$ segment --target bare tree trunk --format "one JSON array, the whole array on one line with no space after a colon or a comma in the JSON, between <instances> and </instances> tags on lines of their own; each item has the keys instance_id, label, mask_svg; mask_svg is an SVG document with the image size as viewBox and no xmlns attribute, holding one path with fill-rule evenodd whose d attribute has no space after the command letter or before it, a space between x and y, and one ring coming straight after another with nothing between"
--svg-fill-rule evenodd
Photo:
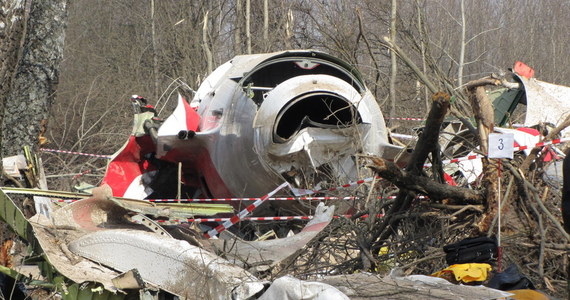
<instances>
[{"instance_id":1,"label":"bare tree trunk","mask_svg":"<svg viewBox=\"0 0 570 300\"><path fill-rule=\"evenodd\" d=\"M234 44L236 54L242 54L241 35L242 26L241 28L242 17L243 19L242 14L241 0L236 0L236 5L235 12L236 10L235 25L235 29L234 33L235 45Z\"/></svg>"},{"instance_id":2,"label":"bare tree trunk","mask_svg":"<svg viewBox=\"0 0 570 300\"><path fill-rule=\"evenodd\" d=\"M392 41L388 37L384 37L384 40L388 48L396 53L402 60L417 76L426 86L430 91L432 93L437 93L438 91L437 87L434 85L424 72L421 71L418 67L412 60L397 44Z\"/></svg>"},{"instance_id":3,"label":"bare tree trunk","mask_svg":"<svg viewBox=\"0 0 570 300\"><path fill-rule=\"evenodd\" d=\"M396 89L395 89L397 73L397 56L396 52L392 48L391 55L391 66L390 89L390 100L391 105L389 117L395 117L396 111L395 113L396 107ZM396 29L397 13L397 0L392 0L391 10L390 29L390 39L392 43L396 44L396 40L397 34Z\"/></svg>"},{"instance_id":4,"label":"bare tree trunk","mask_svg":"<svg viewBox=\"0 0 570 300\"><path fill-rule=\"evenodd\" d=\"M265 47L265 51L269 51L271 46L269 42L269 38L268 34L269 28L269 15L268 0L264 0L263 3L263 36Z\"/></svg>"},{"instance_id":5,"label":"bare tree trunk","mask_svg":"<svg viewBox=\"0 0 570 300\"><path fill-rule=\"evenodd\" d=\"M155 12L155 1L151 0L151 33L152 37L153 57L153 62L154 84L154 99L158 100L159 96L159 75L158 64L157 45L156 30L155 25L156 27Z\"/></svg>"},{"instance_id":6,"label":"bare tree trunk","mask_svg":"<svg viewBox=\"0 0 570 300\"><path fill-rule=\"evenodd\" d=\"M465 41L466 35L466 30L465 13L464 0L461 0L461 33L460 52L458 66L458 76L457 80L458 84L457 84L460 88L463 84L463 80L462 82L463 75L464 59L465 55L466 39Z\"/></svg>"},{"instance_id":7,"label":"bare tree trunk","mask_svg":"<svg viewBox=\"0 0 570 300\"><path fill-rule=\"evenodd\" d=\"M62 59L67 15L67 0L43 0L41 1L32 1L23 46L24 51L18 64L10 93L5 104L5 114L3 120L3 144L2 151L4 155L13 155L22 149L26 144L36 151L39 146L39 137L45 129L50 107L55 98L55 92L59 77L59 64Z\"/></svg>"},{"instance_id":8,"label":"bare tree trunk","mask_svg":"<svg viewBox=\"0 0 570 300\"><path fill-rule=\"evenodd\" d=\"M246 30L247 50L247 54L251 54L252 52L251 39L250 25L251 11L251 0L246 0L246 10L245 14Z\"/></svg>"},{"instance_id":9,"label":"bare tree trunk","mask_svg":"<svg viewBox=\"0 0 570 300\"><path fill-rule=\"evenodd\" d=\"M0 82L3 84L0 84L0 120L4 120L5 103L6 103L12 87L11 82L16 69L20 51L19 51L21 43L25 34L25 12L24 1L11 1L0 6ZM3 129L0 125L0 155L0 161L1 163L4 146L3 141ZM2 165L0 162L0 178L2 173Z\"/></svg>"},{"instance_id":10,"label":"bare tree trunk","mask_svg":"<svg viewBox=\"0 0 570 300\"><path fill-rule=\"evenodd\" d=\"M288 9L287 17L286 28L285 27L286 33L285 44L288 49L292 49L292 45L291 43L293 36L293 29L292 31L294 21L294 17L291 8Z\"/></svg>"},{"instance_id":11,"label":"bare tree trunk","mask_svg":"<svg viewBox=\"0 0 570 300\"><path fill-rule=\"evenodd\" d=\"M209 11L206 11L203 21L204 22L202 30L202 45L204 52L206 56L207 66L207 70L208 74L212 73L213 69L213 59L211 51L209 47L208 38L208 17Z\"/></svg>"},{"instance_id":12,"label":"bare tree trunk","mask_svg":"<svg viewBox=\"0 0 570 300\"><path fill-rule=\"evenodd\" d=\"M420 41L420 47L422 62L422 70L425 75L427 72L426 52L425 33L425 24L423 21L423 14L420 8L418 0L416 1L417 13L417 24ZM429 111L430 105L428 89L424 84L423 91L424 89L424 99L426 107L426 111Z\"/></svg>"}]
</instances>

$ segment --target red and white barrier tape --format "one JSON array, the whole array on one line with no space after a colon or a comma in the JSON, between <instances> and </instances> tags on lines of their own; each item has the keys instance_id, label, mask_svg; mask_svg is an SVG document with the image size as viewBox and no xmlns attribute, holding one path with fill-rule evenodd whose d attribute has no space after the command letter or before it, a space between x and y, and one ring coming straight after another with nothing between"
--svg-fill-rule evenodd
<instances>
[{"instance_id":1,"label":"red and white barrier tape","mask_svg":"<svg viewBox=\"0 0 570 300\"><path fill-rule=\"evenodd\" d=\"M274 217L245 217L241 220L250 221L277 221L300 220L311 220L315 216L278 216ZM167 223L171 222L176 223L189 223L193 222L197 223L208 222L225 222L230 220L231 218L193 218L189 219L184 219L162 220L158 220L155 222L162 223ZM337 215L332 218L350 218L354 215ZM370 217L368 214L358 217L364 219ZM377 214L376 217L384 217L384 214Z\"/></svg>"},{"instance_id":2,"label":"red and white barrier tape","mask_svg":"<svg viewBox=\"0 0 570 300\"><path fill-rule=\"evenodd\" d=\"M287 186L289 186L289 182L285 182L271 192L264 196L260 198L240 212L236 215L230 218L222 224L211 230L203 234L205 238L210 238L229 228L240 221L253 211L256 208L280 190Z\"/></svg>"},{"instance_id":3,"label":"red and white barrier tape","mask_svg":"<svg viewBox=\"0 0 570 300\"><path fill-rule=\"evenodd\" d=\"M309 195L317 193L321 193L335 191L352 187L355 187L360 185L364 183L371 182L375 179L382 179L378 176L374 176L376 177L371 177L360 180L332 188L319 190L301 189L290 187L293 193L297 196L302 196Z\"/></svg>"},{"instance_id":4,"label":"red and white barrier tape","mask_svg":"<svg viewBox=\"0 0 570 300\"><path fill-rule=\"evenodd\" d=\"M198 198L184 199L146 199L146 201L153 202L165 202L169 203L188 202L221 202L244 201L255 201L260 198L250 198L244 197L246 198L206 198L202 199ZM354 200L359 198L357 197L328 197L324 196L322 197L272 197L265 200L270 201L293 201L297 200L306 201L316 201L339 200Z\"/></svg>"},{"instance_id":5,"label":"red and white barrier tape","mask_svg":"<svg viewBox=\"0 0 570 300\"><path fill-rule=\"evenodd\" d=\"M259 200L259 198L211 198L205 199L196 198L192 199L146 199L141 201L145 201L159 203L177 203L200 202L221 202L244 201L248 201ZM346 201L364 199L361 197L357 197L351 196L349 197L278 197L268 198L267 201L319 201L342 200L348 200ZM55 199L51 202L70 203L75 202L81 199ZM387 197L377 197L377 199L395 199L397 196L389 196ZM421 199L426 198L424 195L416 197Z\"/></svg>"},{"instance_id":6,"label":"red and white barrier tape","mask_svg":"<svg viewBox=\"0 0 570 300\"><path fill-rule=\"evenodd\" d=\"M408 118L398 117L390 117L388 118L384 118L387 119L392 120L396 120L413 121L423 121L427 119L423 118L416 118L412 117Z\"/></svg>"},{"instance_id":7,"label":"red and white barrier tape","mask_svg":"<svg viewBox=\"0 0 570 300\"><path fill-rule=\"evenodd\" d=\"M515 147L514 148L515 152L534 148L539 147L543 147L545 146L559 144L570 141L570 138L563 138L561 139L555 139L551 141L541 142L538 143L534 145L526 145ZM456 163L458 162L479 159L486 156L479 154L474 154L476 155L471 155L464 157L457 158L448 160L444 160L443 159L442 164ZM425 164L424 167L430 167L433 165L431 164Z\"/></svg>"},{"instance_id":8,"label":"red and white barrier tape","mask_svg":"<svg viewBox=\"0 0 570 300\"><path fill-rule=\"evenodd\" d=\"M515 147L515 151L520 151L537 147L545 147L543 146L558 144L570 141L570 138L562 138L560 139L555 139L551 141L541 142L538 143L533 146L524 145L524 146Z\"/></svg>"},{"instance_id":9,"label":"red and white barrier tape","mask_svg":"<svg viewBox=\"0 0 570 300\"><path fill-rule=\"evenodd\" d=\"M41 151L45 152L62 153L67 154L71 154L85 156L95 157L100 158L111 159L112 156L108 155L104 155L94 154L85 153L70 151L60 150L54 149L40 148Z\"/></svg>"}]
</instances>

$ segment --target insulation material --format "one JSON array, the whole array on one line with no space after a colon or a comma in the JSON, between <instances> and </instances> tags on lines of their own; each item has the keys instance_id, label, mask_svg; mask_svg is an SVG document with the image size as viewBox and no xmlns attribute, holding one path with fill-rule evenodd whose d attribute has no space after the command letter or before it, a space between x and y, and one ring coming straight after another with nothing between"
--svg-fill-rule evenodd
<instances>
[{"instance_id":1,"label":"insulation material","mask_svg":"<svg viewBox=\"0 0 570 300\"><path fill-rule=\"evenodd\" d=\"M546 122L558 125L565 119L570 111L570 87L552 84L534 79L535 78L528 79L519 75L518 77L524 85L527 105L526 114L524 125L530 126L535 125L541 122ZM562 131L563 138L570 136L570 128Z\"/></svg>"},{"instance_id":2,"label":"insulation material","mask_svg":"<svg viewBox=\"0 0 570 300\"><path fill-rule=\"evenodd\" d=\"M284 300L297 300L301 299L306 300L346 300L351 299L334 287L325 283L304 281L295 278L290 276L285 276L275 280L264 294L258 300L271 300L275 299Z\"/></svg>"}]
</instances>

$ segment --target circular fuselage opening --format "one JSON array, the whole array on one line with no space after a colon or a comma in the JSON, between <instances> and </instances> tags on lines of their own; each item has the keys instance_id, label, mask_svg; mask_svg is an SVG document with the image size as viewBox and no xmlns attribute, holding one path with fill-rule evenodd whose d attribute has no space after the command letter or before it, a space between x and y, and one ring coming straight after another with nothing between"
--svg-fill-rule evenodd
<instances>
[{"instance_id":1,"label":"circular fuselage opening","mask_svg":"<svg viewBox=\"0 0 570 300\"><path fill-rule=\"evenodd\" d=\"M301 130L308 127L312 127L329 129L346 128L362 122L361 118L356 109L348 100L336 94L327 92L313 92L298 97L287 104L279 113L275 124L273 136L274 142L282 143L288 140Z\"/></svg>"}]
</instances>

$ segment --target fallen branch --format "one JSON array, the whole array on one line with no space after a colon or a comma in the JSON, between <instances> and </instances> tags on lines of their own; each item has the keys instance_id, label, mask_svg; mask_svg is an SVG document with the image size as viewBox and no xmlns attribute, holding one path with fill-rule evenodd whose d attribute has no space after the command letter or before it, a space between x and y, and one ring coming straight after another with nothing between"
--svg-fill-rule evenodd
<instances>
[{"instance_id":1,"label":"fallen branch","mask_svg":"<svg viewBox=\"0 0 570 300\"><path fill-rule=\"evenodd\" d=\"M431 96L432 105L426 121L426 125L419 138L406 167L406 172L416 176L422 174L424 165L430 153L437 149L437 143L441 126L450 106L450 96L443 92L438 92ZM386 239L396 232L401 219L394 217L406 211L410 208L412 202L415 198L415 193L411 190L400 188L393 205L392 205L379 225L374 228L368 235L365 245L372 247L373 253L379 247L377 241L382 241ZM371 262L363 261L363 265L367 265ZM369 249L360 249L364 251Z\"/></svg>"},{"instance_id":2,"label":"fallen branch","mask_svg":"<svg viewBox=\"0 0 570 300\"><path fill-rule=\"evenodd\" d=\"M381 177L393 183L400 189L412 191L426 195L429 195L430 199L439 200L450 199L457 200L454 202L462 202L470 204L481 204L483 201L483 195L479 192L471 189L448 185L436 182L426 177L418 176L406 171L400 169L393 163L381 158L371 158L373 164L366 166L373 170Z\"/></svg>"}]
</instances>

